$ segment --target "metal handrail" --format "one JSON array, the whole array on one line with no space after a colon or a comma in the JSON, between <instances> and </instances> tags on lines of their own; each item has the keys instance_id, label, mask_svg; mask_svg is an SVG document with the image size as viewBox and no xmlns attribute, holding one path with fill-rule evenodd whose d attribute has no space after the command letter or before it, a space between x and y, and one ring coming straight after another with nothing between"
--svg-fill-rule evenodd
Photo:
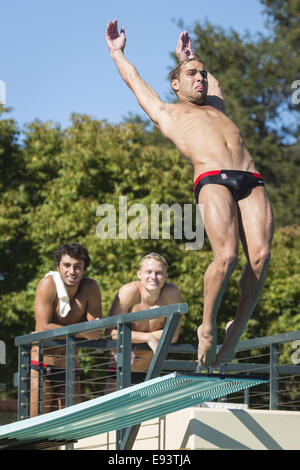
<instances>
[{"instance_id":1,"label":"metal handrail","mask_svg":"<svg viewBox=\"0 0 300 470\"><path fill-rule=\"evenodd\" d=\"M29 405L30 399L27 385L30 381L30 354L31 346L36 345L42 350L44 346L51 344L57 345L66 344L66 404L70 407L74 402L75 364L75 347L113 349L117 349L118 353L117 366L117 389L128 386L130 382L131 324L139 320L156 318L164 316L168 317L168 329L162 337L150 367L147 378L152 378L159 375L161 369L177 369L184 361L165 361L167 353L186 353L197 354L197 344L171 344L173 335L181 315L188 312L188 304L174 304L153 309L114 316L88 322L84 322L59 328L16 337L15 345L19 347L19 360L18 383L19 388L18 403L18 419L29 417ZM259 367L262 374L268 373L270 377L269 407L272 411L278 409L278 380L280 374L300 374L300 365L294 364L280 365L278 360L279 352L278 346L281 344L300 340L300 330L285 333L240 341L237 348L237 352L269 347L270 359L268 364L240 363L229 363L220 365L219 373L246 371L250 373ZM118 333L118 341L101 339L97 340L76 339L76 346L75 339L77 333L86 332L105 328L117 327ZM187 371L197 367L196 359L193 364L189 361L184 362ZM133 345L134 349L144 349L149 347L145 344ZM124 433L119 436L119 443L124 439ZM60 339L65 336L65 340Z\"/></svg>"},{"instance_id":2,"label":"metal handrail","mask_svg":"<svg viewBox=\"0 0 300 470\"><path fill-rule=\"evenodd\" d=\"M66 403L68 407L74 403L75 365L75 348L80 345L85 346L89 341L85 340L79 341L75 346L75 340L76 334L101 329L116 327L118 331L118 342L111 341L109 349L116 345L118 350L117 371L118 369L117 387L122 388L128 384L130 380L130 367L131 343L131 324L136 321L161 317L167 317L167 325L174 317L177 321L177 326L181 315L188 312L188 305L185 303L179 303L131 313L118 315L111 317L84 322L44 331L38 332L16 337L15 344L19 348L18 371L18 419L24 419L29 417L30 399L30 359L32 346L40 346L39 363L43 364L43 346L48 345L49 340L56 343L66 344ZM165 343L169 345L172 339L175 329L171 336L163 333L153 360L154 365L159 363L161 367L167 353ZM153 374L160 374L156 367ZM65 341L61 342L61 337L65 337ZM123 336L126 329L126 338Z\"/></svg>"},{"instance_id":3,"label":"metal handrail","mask_svg":"<svg viewBox=\"0 0 300 470\"><path fill-rule=\"evenodd\" d=\"M122 314L110 317L89 321L79 323L49 330L33 333L21 336L15 337L15 345L17 346L29 344L41 340L57 338L68 335L74 335L81 332L85 332L95 330L102 328L109 328L115 326L119 323L130 323L138 321L142 319L151 319L170 315L171 314L178 313L182 314L187 313L188 307L186 303L177 303L179 304L174 304L141 311L127 313L126 315Z\"/></svg>"}]
</instances>

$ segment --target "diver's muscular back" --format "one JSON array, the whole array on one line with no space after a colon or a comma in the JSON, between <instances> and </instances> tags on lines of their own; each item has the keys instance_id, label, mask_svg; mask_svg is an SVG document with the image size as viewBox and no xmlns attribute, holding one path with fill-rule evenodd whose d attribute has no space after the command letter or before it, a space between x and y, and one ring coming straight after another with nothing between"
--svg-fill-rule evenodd
<instances>
[{"instance_id":1,"label":"diver's muscular back","mask_svg":"<svg viewBox=\"0 0 300 470\"><path fill-rule=\"evenodd\" d=\"M168 111L172 119L172 123L169 122L165 129L162 129L164 135L170 139L179 151L193 163L195 180L200 173L211 170L232 169L247 171L255 171L254 163L252 158L245 145L239 129L224 113L210 106L201 106L190 103L180 103L176 104L167 104Z\"/></svg>"}]
</instances>

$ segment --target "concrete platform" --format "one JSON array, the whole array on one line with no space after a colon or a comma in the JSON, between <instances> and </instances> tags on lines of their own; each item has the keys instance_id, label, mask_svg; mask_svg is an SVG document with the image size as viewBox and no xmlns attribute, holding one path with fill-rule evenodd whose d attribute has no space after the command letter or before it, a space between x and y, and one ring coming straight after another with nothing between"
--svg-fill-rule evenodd
<instances>
[{"instance_id":1,"label":"concrete platform","mask_svg":"<svg viewBox=\"0 0 300 470\"><path fill-rule=\"evenodd\" d=\"M220 408L205 408L196 406L172 413L166 416L143 423L141 427L134 446L133 450L165 450L184 449L199 450L203 449L244 450L300 450L300 412L286 411L272 411L237 408L232 409ZM115 431L79 441L73 448L77 449L102 450L106 449L115 450Z\"/></svg>"}]
</instances>

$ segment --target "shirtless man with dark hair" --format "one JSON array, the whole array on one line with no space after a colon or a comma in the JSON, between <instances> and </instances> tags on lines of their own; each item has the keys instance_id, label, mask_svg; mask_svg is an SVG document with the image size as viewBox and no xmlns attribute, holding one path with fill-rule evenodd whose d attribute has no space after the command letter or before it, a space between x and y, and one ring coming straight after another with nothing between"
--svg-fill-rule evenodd
<instances>
[{"instance_id":1,"label":"shirtless man with dark hair","mask_svg":"<svg viewBox=\"0 0 300 470\"><path fill-rule=\"evenodd\" d=\"M180 35L177 47L177 54L182 62L175 72L170 74L172 88L177 95L178 103L164 103L154 90L141 78L136 69L125 57L123 53L126 41L124 26L118 33L117 20L108 23L106 31L106 41L112 57L122 78L134 93L140 105L165 137L172 141L180 153L190 160L194 167L194 178L196 202L204 208L204 224L212 249L214 257L204 275L204 301L203 320L197 331L199 343L198 352L198 360L201 367L209 367L218 365L222 362L231 361L235 354L235 349L260 297L265 279L270 258L270 248L273 235L273 216L271 207L265 191L263 177L258 173L253 159L246 147L239 129L224 113L225 108L221 88L215 78L207 72L199 57L194 56L189 35L185 32ZM235 318L227 323L225 341L216 355L217 335L216 320L221 301L229 279L236 265L238 257L239 241L241 239L248 262L240 281L240 295Z\"/></svg>"},{"instance_id":2,"label":"shirtless man with dark hair","mask_svg":"<svg viewBox=\"0 0 300 470\"><path fill-rule=\"evenodd\" d=\"M90 259L86 248L77 243L61 245L54 255L54 259L57 271L51 271L39 281L36 291L35 302L35 308L36 332L57 328L81 322L94 320L101 317L101 295L99 285L95 280L84 277L86 270L90 263ZM64 401L65 363L65 346L52 348L44 351L44 359L43 412L49 412L61 407ZM38 377L39 363L38 348L33 346L31 360L31 416L38 415ZM101 331L77 333L76 338L97 339L101 336ZM78 374L76 374L76 394L78 403L79 387Z\"/></svg>"}]
</instances>

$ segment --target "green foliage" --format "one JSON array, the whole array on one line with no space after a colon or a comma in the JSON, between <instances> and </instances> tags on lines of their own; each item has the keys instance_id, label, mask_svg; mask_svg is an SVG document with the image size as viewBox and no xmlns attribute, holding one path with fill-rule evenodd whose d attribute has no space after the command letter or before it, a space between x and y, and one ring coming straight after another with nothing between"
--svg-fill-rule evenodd
<instances>
[{"instance_id":1,"label":"green foliage","mask_svg":"<svg viewBox=\"0 0 300 470\"><path fill-rule=\"evenodd\" d=\"M87 274L98 281L102 292L104 317L106 316L116 293L122 284L135 279L139 260L146 252L155 251L162 253L170 264L170 281L178 284L190 311L184 319L180 342L196 343L196 330L201 320L203 305L203 275L213 256L207 239L199 252L185 250L185 240L163 239L154 240L149 238L101 239L97 236L97 226L101 219L96 210L102 204L111 204L115 209L117 222L120 216L119 197L126 196L128 208L137 203L143 203L150 210L150 204L185 204L194 202L192 168L159 133L140 118L131 116L118 125L112 125L105 121L97 121L88 116L73 114L70 127L64 130L50 122L35 121L29 124L22 136L22 145L18 140L21 134L16 123L4 115L9 111L2 106L0 124L0 250L1 337L7 344L8 371L15 372L17 362L14 337L35 330L33 307L36 286L40 278L53 267L52 254L61 243L76 241L88 246L92 263ZM226 101L228 115L240 126L247 144L267 182L267 190L275 212L276 228L269 272L261 300L245 333L244 338L262 336L300 328L300 273L299 144L299 128L295 126L287 131L294 139L294 145L287 145L284 138L287 134L284 121L275 129L270 127L281 115L282 105L287 99L298 62L292 47L298 36L298 24L286 23L271 9L273 2L265 0L273 33L269 38L259 37L254 40L249 36L240 37L235 31L226 32L207 23L194 25L194 44L209 69L221 81ZM223 340L226 322L234 316L239 292L238 282L245 265L245 255L241 256L223 300L218 317L219 342ZM288 33L282 39L278 35L283 27ZM290 7L298 2L278 2Z\"/></svg>"},{"instance_id":2,"label":"green foliage","mask_svg":"<svg viewBox=\"0 0 300 470\"><path fill-rule=\"evenodd\" d=\"M1 331L12 352L14 337L34 330L33 304L36 286L39 280L49 269L53 269L52 253L63 242L78 241L88 247L92 261L88 275L98 281L102 291L104 316L108 312L114 297L121 285L136 278L136 271L140 257L153 250L163 253L170 263L170 280L180 286L184 299L189 305L189 315L184 319L181 341L195 343L196 339L195 333L201 319L203 304L203 275L212 257L209 244L206 239L202 249L198 251L187 251L183 240L164 239L155 240L147 239L99 239L96 232L100 217L96 215L98 206L104 203L113 205L118 219L119 213L119 196L126 195L128 208L135 203L143 203L150 210L150 203L167 203L170 207L175 201L182 205L193 201L192 168L168 143L152 144L151 137L146 133L142 124L127 123L114 126L83 116L74 115L72 125L64 131L54 128L51 124L31 123L18 161L24 168L24 177L19 180L19 191L8 186L1 201L4 215L2 225L5 229L1 234L3 273L1 284ZM246 337L259 336L297 327L299 319L299 228L295 226L277 230L274 240L272 261L263 296L246 333ZM243 254L223 300L218 319L220 340L223 336L226 322L234 316L238 294L238 281L246 262ZM44 145L37 145L41 138Z\"/></svg>"}]
</instances>

